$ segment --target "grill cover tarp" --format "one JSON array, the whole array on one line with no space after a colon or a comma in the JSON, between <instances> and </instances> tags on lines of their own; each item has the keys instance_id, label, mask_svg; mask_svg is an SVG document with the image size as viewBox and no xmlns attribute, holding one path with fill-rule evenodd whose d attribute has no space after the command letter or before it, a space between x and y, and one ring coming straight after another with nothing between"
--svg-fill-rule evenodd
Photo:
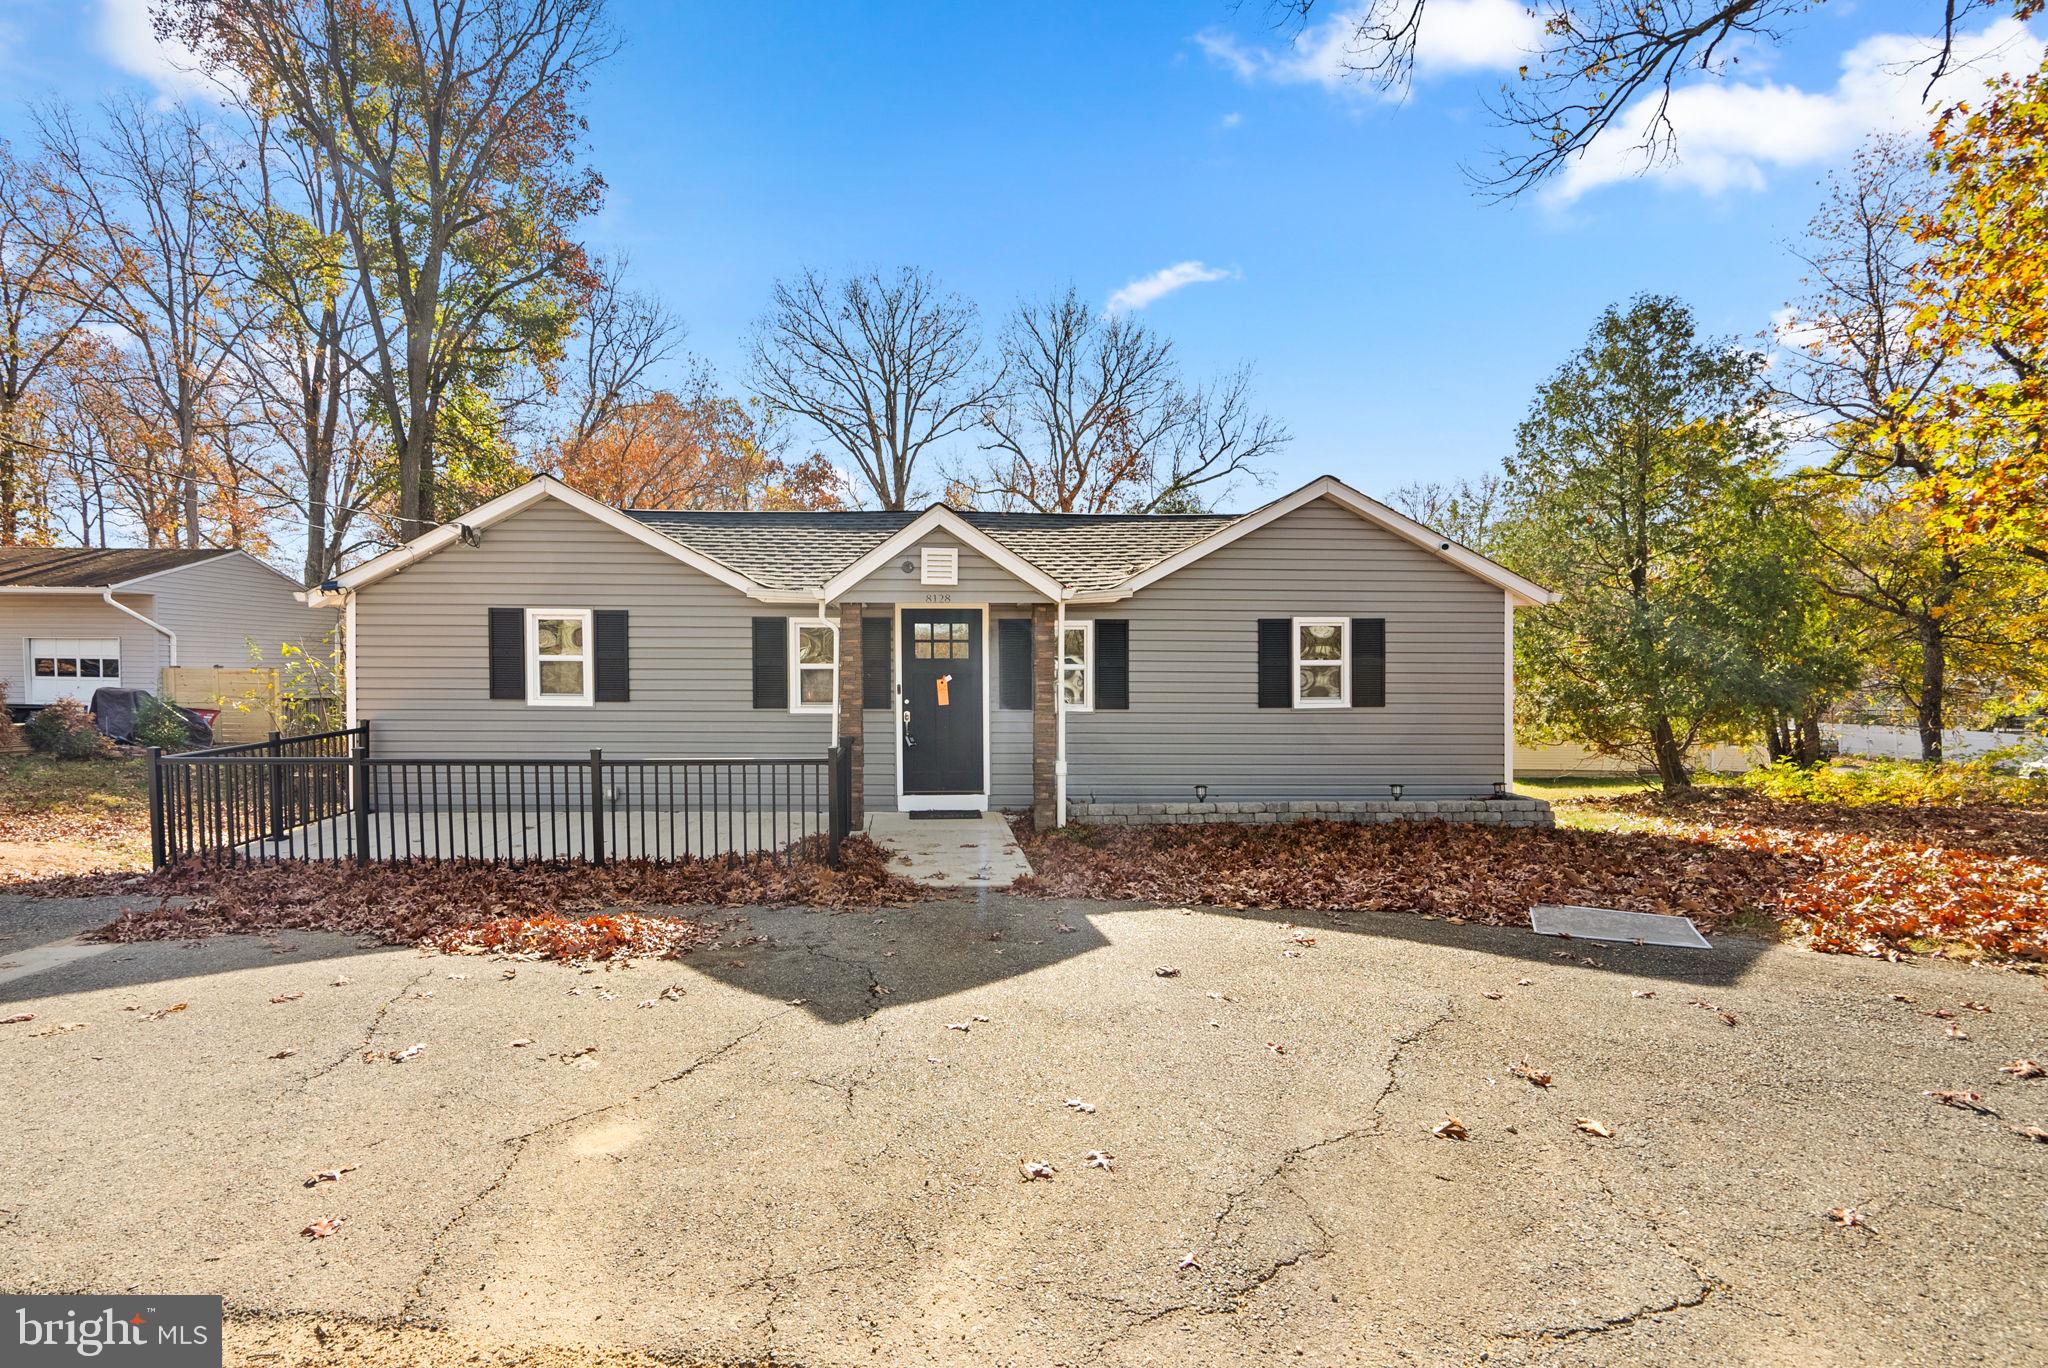
<instances>
[{"instance_id":1,"label":"grill cover tarp","mask_svg":"<svg viewBox=\"0 0 2048 1368\"><path fill-rule=\"evenodd\" d=\"M96 724L103 733L117 741L128 742L132 740L143 700L152 696L147 690L120 688L99 688L93 695L90 710ZM214 740L210 726L193 711L167 703L186 722L188 735L187 746L208 746Z\"/></svg>"}]
</instances>

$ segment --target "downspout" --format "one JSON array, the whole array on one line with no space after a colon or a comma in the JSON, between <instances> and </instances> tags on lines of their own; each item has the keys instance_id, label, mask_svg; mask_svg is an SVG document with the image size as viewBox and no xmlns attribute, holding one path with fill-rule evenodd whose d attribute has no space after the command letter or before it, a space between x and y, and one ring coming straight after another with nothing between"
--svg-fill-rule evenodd
<instances>
[{"instance_id":1,"label":"downspout","mask_svg":"<svg viewBox=\"0 0 2048 1368\"><path fill-rule=\"evenodd\" d=\"M1056 748L1055 770L1056 786L1056 827L1065 827L1067 818L1067 710L1064 698L1064 642L1066 626L1066 596L1069 591L1062 587L1057 604L1053 660L1055 679Z\"/></svg>"},{"instance_id":2,"label":"downspout","mask_svg":"<svg viewBox=\"0 0 2048 1368\"><path fill-rule=\"evenodd\" d=\"M169 650L168 667L175 668L178 664L178 653L177 636L175 632L141 613L118 602L114 597L114 590L111 586L103 589L102 598L110 606L161 634L167 639Z\"/></svg>"},{"instance_id":3,"label":"downspout","mask_svg":"<svg viewBox=\"0 0 2048 1368\"><path fill-rule=\"evenodd\" d=\"M839 719L840 695L843 684L840 675L845 663L840 656L840 640L838 631L833 630L831 636L834 643L835 666L834 675L834 693L831 709L831 725L828 748L836 748L839 744ZM827 615L827 599L822 591L818 596L818 620L820 625L830 628L832 624Z\"/></svg>"}]
</instances>

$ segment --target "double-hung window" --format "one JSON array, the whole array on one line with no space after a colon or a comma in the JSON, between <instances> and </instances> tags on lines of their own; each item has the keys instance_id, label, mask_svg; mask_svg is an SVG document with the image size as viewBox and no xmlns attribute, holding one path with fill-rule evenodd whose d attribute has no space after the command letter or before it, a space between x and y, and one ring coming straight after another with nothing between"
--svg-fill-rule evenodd
<instances>
[{"instance_id":1,"label":"double-hung window","mask_svg":"<svg viewBox=\"0 0 2048 1368\"><path fill-rule=\"evenodd\" d=\"M559 706L585 706L593 702L594 671L591 656L592 632L590 609L528 609L526 623L527 703L534 705Z\"/></svg>"},{"instance_id":2,"label":"double-hung window","mask_svg":"<svg viewBox=\"0 0 2048 1368\"><path fill-rule=\"evenodd\" d=\"M790 691L791 711L805 713L831 713L835 710L838 687L838 648L836 623L791 618L791 647L789 652L792 675Z\"/></svg>"},{"instance_id":3,"label":"double-hung window","mask_svg":"<svg viewBox=\"0 0 2048 1368\"><path fill-rule=\"evenodd\" d=\"M1293 619L1294 657L1294 706L1300 708L1345 707L1349 698L1350 623L1348 618L1301 617Z\"/></svg>"},{"instance_id":4,"label":"double-hung window","mask_svg":"<svg viewBox=\"0 0 2048 1368\"><path fill-rule=\"evenodd\" d=\"M1062 706L1068 711L1084 712L1093 710L1094 622L1068 622L1065 626L1059 661Z\"/></svg>"}]
</instances>

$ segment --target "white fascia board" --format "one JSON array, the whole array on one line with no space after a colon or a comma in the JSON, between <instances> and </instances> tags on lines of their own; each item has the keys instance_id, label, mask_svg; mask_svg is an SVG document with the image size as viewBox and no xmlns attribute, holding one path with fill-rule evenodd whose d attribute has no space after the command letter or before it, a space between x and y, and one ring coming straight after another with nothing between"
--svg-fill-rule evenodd
<instances>
[{"instance_id":1,"label":"white fascia board","mask_svg":"<svg viewBox=\"0 0 2048 1368\"><path fill-rule=\"evenodd\" d=\"M1324 497L1416 546L1505 591L1520 605L1539 606L1556 602L1559 595L1458 544L1330 476L1324 476L1216 530L1204 538L1110 588L1076 598L1080 602L1112 602L1121 600L1316 500Z\"/></svg>"},{"instance_id":2,"label":"white fascia board","mask_svg":"<svg viewBox=\"0 0 2048 1368\"><path fill-rule=\"evenodd\" d=\"M1058 581L943 505L934 505L828 581L819 592L828 601L836 601L856 584L934 530L946 531L1052 601L1059 601L1064 591Z\"/></svg>"},{"instance_id":3,"label":"white fascia board","mask_svg":"<svg viewBox=\"0 0 2048 1368\"><path fill-rule=\"evenodd\" d=\"M755 599L776 603L809 602L811 595L768 589L723 563L655 531L627 515L548 476L540 476L448 523L440 526L335 578L339 590L345 593L357 591L460 540L462 526L481 531L545 499L554 499L618 532L667 555ZM337 601L330 595L308 601Z\"/></svg>"}]
</instances>

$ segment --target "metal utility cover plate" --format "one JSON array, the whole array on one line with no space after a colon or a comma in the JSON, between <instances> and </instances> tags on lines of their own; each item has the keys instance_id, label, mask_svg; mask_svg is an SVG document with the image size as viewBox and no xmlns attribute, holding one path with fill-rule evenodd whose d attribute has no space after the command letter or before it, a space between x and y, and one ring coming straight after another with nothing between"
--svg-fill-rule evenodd
<instances>
[{"instance_id":1,"label":"metal utility cover plate","mask_svg":"<svg viewBox=\"0 0 2048 1368\"><path fill-rule=\"evenodd\" d=\"M1531 910L1531 926L1537 934L1581 939L1632 942L1650 945L1710 949L1710 944L1699 932L1690 918L1572 905L1536 905Z\"/></svg>"}]
</instances>

